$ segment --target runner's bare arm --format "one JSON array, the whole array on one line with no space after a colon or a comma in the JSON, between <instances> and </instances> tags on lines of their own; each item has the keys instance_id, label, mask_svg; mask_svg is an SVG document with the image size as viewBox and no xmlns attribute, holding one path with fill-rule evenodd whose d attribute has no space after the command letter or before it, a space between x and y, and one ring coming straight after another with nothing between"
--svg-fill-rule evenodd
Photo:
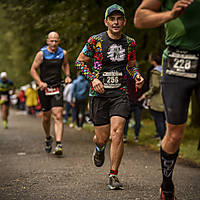
<instances>
[{"instance_id":1,"label":"runner's bare arm","mask_svg":"<svg viewBox=\"0 0 200 200\"><path fill-rule=\"evenodd\" d=\"M88 63L90 59L91 58L85 55L81 52L78 57L77 59L78 61Z\"/></svg>"},{"instance_id":2,"label":"runner's bare arm","mask_svg":"<svg viewBox=\"0 0 200 200\"><path fill-rule=\"evenodd\" d=\"M41 62L42 64L43 58L43 52L41 51L39 51L36 55L34 59L33 63L31 67L30 73L33 78L36 82L41 90L42 90L47 87L47 84L41 81L39 74L37 72L38 67L39 69Z\"/></svg>"},{"instance_id":3,"label":"runner's bare arm","mask_svg":"<svg viewBox=\"0 0 200 200\"><path fill-rule=\"evenodd\" d=\"M77 57L76 66L77 68L81 73L83 75L89 80L90 80L95 91L99 93L104 93L104 87L101 81L96 77L95 76L95 75L91 73L87 65L88 61L89 62L90 59L91 58L85 55L81 52L78 58Z\"/></svg>"},{"instance_id":4,"label":"runner's bare arm","mask_svg":"<svg viewBox=\"0 0 200 200\"><path fill-rule=\"evenodd\" d=\"M143 0L142 2L136 11L134 19L134 23L137 28L152 28L157 27L167 22L180 16L184 12L186 8L192 4L194 0L180 0L175 3L173 9L169 11L164 12L160 12L160 9L162 4L160 0Z\"/></svg>"},{"instance_id":5,"label":"runner's bare arm","mask_svg":"<svg viewBox=\"0 0 200 200\"><path fill-rule=\"evenodd\" d=\"M71 78L70 77L70 67L68 61L68 57L67 52L68 51L64 50L64 61L62 65L62 69L66 77L65 82L68 83L72 82Z\"/></svg>"}]
</instances>

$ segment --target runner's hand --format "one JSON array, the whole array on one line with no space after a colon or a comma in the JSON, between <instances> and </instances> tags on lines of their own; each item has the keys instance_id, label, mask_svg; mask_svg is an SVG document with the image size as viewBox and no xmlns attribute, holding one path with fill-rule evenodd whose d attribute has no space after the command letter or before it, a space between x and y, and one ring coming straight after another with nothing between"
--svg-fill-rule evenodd
<instances>
[{"instance_id":1,"label":"runner's hand","mask_svg":"<svg viewBox=\"0 0 200 200\"><path fill-rule=\"evenodd\" d=\"M146 98L145 94L144 94L137 100L140 101L141 101Z\"/></svg>"},{"instance_id":2,"label":"runner's hand","mask_svg":"<svg viewBox=\"0 0 200 200\"><path fill-rule=\"evenodd\" d=\"M95 79L92 81L92 85L94 89L97 93L103 94L104 92L104 87L102 83L99 79Z\"/></svg>"},{"instance_id":3,"label":"runner's hand","mask_svg":"<svg viewBox=\"0 0 200 200\"><path fill-rule=\"evenodd\" d=\"M184 13L185 9L191 5L194 1L195 0L181 0L177 1L174 5L173 9L171 11L171 15L173 19L177 18L178 17Z\"/></svg>"},{"instance_id":4,"label":"runner's hand","mask_svg":"<svg viewBox=\"0 0 200 200\"><path fill-rule=\"evenodd\" d=\"M46 87L47 89L47 83L42 82L39 84L39 88L42 92Z\"/></svg>"},{"instance_id":5,"label":"runner's hand","mask_svg":"<svg viewBox=\"0 0 200 200\"><path fill-rule=\"evenodd\" d=\"M72 81L72 80L68 75L65 79L65 83L68 84L66 83L71 83Z\"/></svg>"},{"instance_id":6,"label":"runner's hand","mask_svg":"<svg viewBox=\"0 0 200 200\"><path fill-rule=\"evenodd\" d=\"M140 87L141 89L144 83L144 79L141 75L137 74L139 75L136 75L135 80L135 84L136 88L140 89Z\"/></svg>"},{"instance_id":7,"label":"runner's hand","mask_svg":"<svg viewBox=\"0 0 200 200\"><path fill-rule=\"evenodd\" d=\"M73 107L75 107L75 103L72 101L71 100L70 105Z\"/></svg>"}]
</instances>

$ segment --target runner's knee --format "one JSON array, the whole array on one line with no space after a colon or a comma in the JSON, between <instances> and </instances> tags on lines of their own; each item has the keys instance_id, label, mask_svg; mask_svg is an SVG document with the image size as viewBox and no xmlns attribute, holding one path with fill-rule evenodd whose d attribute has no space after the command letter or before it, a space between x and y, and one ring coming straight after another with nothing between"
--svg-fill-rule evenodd
<instances>
[{"instance_id":1,"label":"runner's knee","mask_svg":"<svg viewBox=\"0 0 200 200\"><path fill-rule=\"evenodd\" d=\"M48 114L43 113L43 119L42 117L43 121L44 122L49 122L50 120L50 115Z\"/></svg>"},{"instance_id":2,"label":"runner's knee","mask_svg":"<svg viewBox=\"0 0 200 200\"><path fill-rule=\"evenodd\" d=\"M122 141L123 135L123 130L120 128L115 128L113 129L112 129L111 133L112 141L119 143Z\"/></svg>"},{"instance_id":3,"label":"runner's knee","mask_svg":"<svg viewBox=\"0 0 200 200\"><path fill-rule=\"evenodd\" d=\"M167 134L168 138L167 136L169 142L175 144L180 143L183 137L184 133L184 126L180 125L175 125L171 126L172 125L168 126Z\"/></svg>"}]
</instances>

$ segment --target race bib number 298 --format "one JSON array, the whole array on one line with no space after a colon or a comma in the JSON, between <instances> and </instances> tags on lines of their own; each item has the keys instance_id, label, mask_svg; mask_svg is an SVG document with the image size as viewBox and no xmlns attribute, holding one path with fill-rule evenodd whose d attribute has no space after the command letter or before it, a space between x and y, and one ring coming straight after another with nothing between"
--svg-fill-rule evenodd
<instances>
[{"instance_id":1,"label":"race bib number 298","mask_svg":"<svg viewBox=\"0 0 200 200\"><path fill-rule=\"evenodd\" d=\"M168 56L168 65L166 71L167 74L171 75L184 77L189 78L197 78L197 74L199 62L199 54L196 54L190 53L187 51L183 51L177 50L175 51L169 51Z\"/></svg>"}]
</instances>

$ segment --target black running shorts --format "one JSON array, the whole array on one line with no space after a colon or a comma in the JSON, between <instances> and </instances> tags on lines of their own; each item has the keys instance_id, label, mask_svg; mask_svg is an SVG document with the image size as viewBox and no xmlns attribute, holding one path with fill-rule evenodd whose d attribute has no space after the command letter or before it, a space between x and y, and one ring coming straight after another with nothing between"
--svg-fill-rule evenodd
<instances>
[{"instance_id":1,"label":"black running shorts","mask_svg":"<svg viewBox=\"0 0 200 200\"><path fill-rule=\"evenodd\" d=\"M130 106L129 102L128 97L127 95L121 95L123 96L113 97L91 97L90 100L90 116L95 126L99 126L103 125L110 124L110 118L113 116L119 116L124 118L128 118L130 111Z\"/></svg>"},{"instance_id":2,"label":"black running shorts","mask_svg":"<svg viewBox=\"0 0 200 200\"><path fill-rule=\"evenodd\" d=\"M173 124L182 124L186 122L187 121L188 109L192 93L194 90L199 104L200 106L200 66L198 66L198 73L197 78L193 79L194 78L188 78L171 75L166 74L167 63L168 65L167 59L163 59L163 76L161 80L162 88L162 93L165 110L166 118L168 123Z\"/></svg>"},{"instance_id":3,"label":"black running shorts","mask_svg":"<svg viewBox=\"0 0 200 200\"><path fill-rule=\"evenodd\" d=\"M45 91L38 90L38 93L40 101L42 107L42 111L46 112L47 111L51 110L52 107L63 107L63 88L61 85L59 88L59 94L46 96L45 93Z\"/></svg>"}]
</instances>

